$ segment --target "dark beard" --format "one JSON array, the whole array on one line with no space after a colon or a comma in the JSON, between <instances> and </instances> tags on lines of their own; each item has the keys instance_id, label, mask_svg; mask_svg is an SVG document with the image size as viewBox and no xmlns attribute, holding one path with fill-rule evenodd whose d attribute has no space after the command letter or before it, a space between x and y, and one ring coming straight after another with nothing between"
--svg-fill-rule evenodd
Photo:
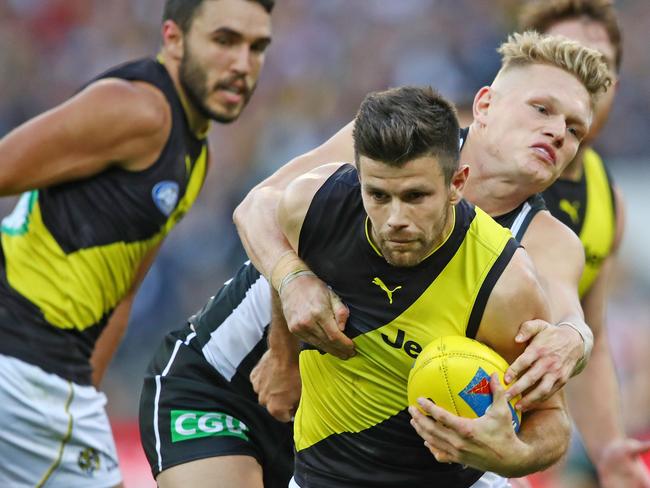
<instances>
[{"instance_id":1,"label":"dark beard","mask_svg":"<svg viewBox=\"0 0 650 488\"><path fill-rule=\"evenodd\" d=\"M207 77L204 70L195 62L191 54L185 49L179 68L179 81L186 95L190 102L202 116L220 123L227 124L232 122L238 118L241 112L248 102L254 90L254 88L245 94L244 103L241 110L233 116L215 112L209 108L205 102L208 96L207 81Z\"/></svg>"}]
</instances>

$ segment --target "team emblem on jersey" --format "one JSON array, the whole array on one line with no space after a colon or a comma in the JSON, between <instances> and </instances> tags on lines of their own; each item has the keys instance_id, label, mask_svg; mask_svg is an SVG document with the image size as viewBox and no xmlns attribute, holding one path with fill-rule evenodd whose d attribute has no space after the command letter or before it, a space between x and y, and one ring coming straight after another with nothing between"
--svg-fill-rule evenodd
<instances>
[{"instance_id":1,"label":"team emblem on jersey","mask_svg":"<svg viewBox=\"0 0 650 488\"><path fill-rule=\"evenodd\" d=\"M171 181L161 181L154 186L152 190L152 197L154 202L157 207L165 216L169 216L175 208L178 201L179 189L178 183Z\"/></svg>"}]
</instances>

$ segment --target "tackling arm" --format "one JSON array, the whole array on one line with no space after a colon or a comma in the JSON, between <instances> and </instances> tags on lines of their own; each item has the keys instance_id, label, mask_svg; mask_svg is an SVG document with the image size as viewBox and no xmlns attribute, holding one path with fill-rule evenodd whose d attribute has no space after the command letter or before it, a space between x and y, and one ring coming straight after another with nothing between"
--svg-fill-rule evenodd
<instances>
[{"instance_id":1,"label":"tackling arm","mask_svg":"<svg viewBox=\"0 0 650 488\"><path fill-rule=\"evenodd\" d=\"M292 275L292 283L287 282L281 297L283 309L289 330L301 339L312 344L333 355L345 359L354 354L353 343L342 333L347 317L347 310L321 280L308 273L297 273L308 270L306 264L299 259L295 251L303 214L299 219L298 230L281 228L277 217L283 218L284 227L293 221L288 214L295 211L288 202L294 192L305 190L310 183L319 187L323 180L314 180L315 173L308 178L298 178L297 183L287 188L293 180L325 162L354 160L351 122L322 145L312 151L294 159L251 191L235 211L234 220L244 246L252 262L269 280L277 291L286 277ZM275 327L270 330L270 335L286 333L286 329ZM305 214L316 188L314 186L307 202L303 202ZM293 248L288 239L288 233L294 236ZM285 200L285 207L281 210L279 206L281 199ZM282 338L279 343L287 343Z\"/></svg>"},{"instance_id":2,"label":"tackling arm","mask_svg":"<svg viewBox=\"0 0 650 488\"><path fill-rule=\"evenodd\" d=\"M541 212L535 217L526 233L522 242L538 271L538 276L551 306L551 323L539 320L524 323L520 331L521 342L529 342L524 353L510 366L508 379L519 377L511 388L515 395L527 391L520 404L525 410L536 402L543 400L566 384L570 377L583 369L593 346L593 334L585 321L578 294L578 283L584 267L584 253L581 242L573 232L547 212Z\"/></svg>"},{"instance_id":3,"label":"tackling arm","mask_svg":"<svg viewBox=\"0 0 650 488\"><path fill-rule=\"evenodd\" d=\"M292 160L254 188L236 209L233 217L243 245L252 262L261 273L270 278L273 270L281 257L292 249L278 225L276 218L279 202L287 186L296 178L325 163L336 162L354 162L352 134L352 122L319 147Z\"/></svg>"}]
</instances>

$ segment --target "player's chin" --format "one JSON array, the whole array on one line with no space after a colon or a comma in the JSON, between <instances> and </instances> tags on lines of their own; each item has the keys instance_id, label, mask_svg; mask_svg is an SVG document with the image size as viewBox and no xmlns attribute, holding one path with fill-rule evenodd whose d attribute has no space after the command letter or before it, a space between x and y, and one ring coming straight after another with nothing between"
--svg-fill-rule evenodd
<instances>
[{"instance_id":1,"label":"player's chin","mask_svg":"<svg viewBox=\"0 0 650 488\"><path fill-rule=\"evenodd\" d=\"M243 101L235 104L229 103L216 103L212 104L207 107L211 119L221 123L227 124L233 122L239 118L247 102Z\"/></svg>"},{"instance_id":2,"label":"player's chin","mask_svg":"<svg viewBox=\"0 0 650 488\"><path fill-rule=\"evenodd\" d=\"M400 267L412 267L418 265L422 261L422 257L420 253L406 252L396 252L394 251L392 252L385 253L385 258L388 263L393 266Z\"/></svg>"},{"instance_id":3,"label":"player's chin","mask_svg":"<svg viewBox=\"0 0 650 488\"><path fill-rule=\"evenodd\" d=\"M242 112L242 108L235 110L216 110L218 111L212 110L210 111L211 115L210 118L215 121L224 124L228 124L233 122L237 120Z\"/></svg>"}]
</instances>

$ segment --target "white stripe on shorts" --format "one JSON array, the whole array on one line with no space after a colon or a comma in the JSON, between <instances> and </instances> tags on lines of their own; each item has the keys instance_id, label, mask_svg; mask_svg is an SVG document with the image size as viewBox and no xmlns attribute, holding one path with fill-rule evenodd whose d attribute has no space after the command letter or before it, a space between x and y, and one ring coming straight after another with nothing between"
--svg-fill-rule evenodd
<instances>
[{"instance_id":1,"label":"white stripe on shorts","mask_svg":"<svg viewBox=\"0 0 650 488\"><path fill-rule=\"evenodd\" d=\"M474 484L469 488L512 488L508 480L494 473L487 472ZM288 488L301 488L295 480L293 476L289 483Z\"/></svg>"},{"instance_id":2,"label":"white stripe on shorts","mask_svg":"<svg viewBox=\"0 0 650 488\"><path fill-rule=\"evenodd\" d=\"M192 339L196 336L196 332L192 332L186 337L185 341L177 340L174 346L174 349L166 366L160 375L155 375L156 389L154 404L153 424L155 437L155 446L158 462L158 470L162 472L162 460L160 435L158 427L159 403L161 391L161 378L167 375L171 367L180 347L183 343L187 346Z\"/></svg>"}]
</instances>

